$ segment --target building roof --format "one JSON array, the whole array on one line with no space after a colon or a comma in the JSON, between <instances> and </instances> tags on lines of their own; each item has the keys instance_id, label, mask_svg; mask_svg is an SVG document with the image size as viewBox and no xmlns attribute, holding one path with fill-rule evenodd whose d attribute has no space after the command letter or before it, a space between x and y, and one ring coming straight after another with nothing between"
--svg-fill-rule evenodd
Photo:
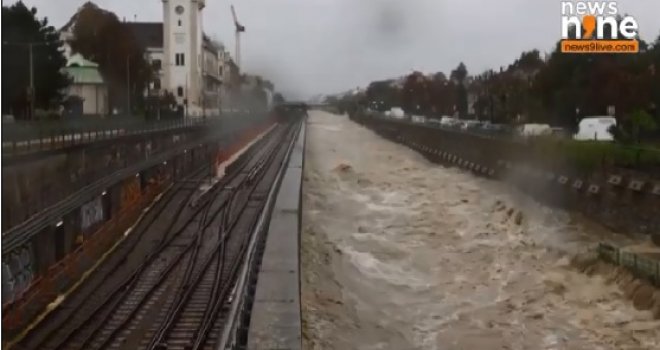
<instances>
[{"instance_id":1,"label":"building roof","mask_svg":"<svg viewBox=\"0 0 660 350\"><path fill-rule=\"evenodd\" d=\"M101 85L105 83L98 69L89 67L67 67L63 69L72 79L72 84L96 84Z\"/></svg>"},{"instance_id":2,"label":"building roof","mask_svg":"<svg viewBox=\"0 0 660 350\"><path fill-rule=\"evenodd\" d=\"M137 41L142 47L147 48L163 48L164 44L163 33L163 22L127 22L125 23L135 36Z\"/></svg>"},{"instance_id":3,"label":"building roof","mask_svg":"<svg viewBox=\"0 0 660 350\"><path fill-rule=\"evenodd\" d=\"M203 48L211 52L215 55L217 56L219 52L224 51L224 45L221 43L217 41L210 38L207 34L203 33Z\"/></svg>"},{"instance_id":4,"label":"building roof","mask_svg":"<svg viewBox=\"0 0 660 350\"><path fill-rule=\"evenodd\" d=\"M67 67L74 67L93 68L97 68L100 66L96 63L91 61L84 58L80 53L77 53L68 58L67 63Z\"/></svg>"},{"instance_id":5,"label":"building roof","mask_svg":"<svg viewBox=\"0 0 660 350\"><path fill-rule=\"evenodd\" d=\"M74 54L68 59L67 66L64 70L72 79L72 84L104 84L104 81L98 69L98 64L85 59L81 54Z\"/></svg>"}]
</instances>

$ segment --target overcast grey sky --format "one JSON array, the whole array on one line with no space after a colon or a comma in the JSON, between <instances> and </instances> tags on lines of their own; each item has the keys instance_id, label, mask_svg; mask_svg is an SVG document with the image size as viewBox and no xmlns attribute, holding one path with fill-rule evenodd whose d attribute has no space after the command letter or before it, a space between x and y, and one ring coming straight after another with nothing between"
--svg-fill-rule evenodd
<instances>
[{"instance_id":1,"label":"overcast grey sky","mask_svg":"<svg viewBox=\"0 0 660 350\"><path fill-rule=\"evenodd\" d=\"M204 23L206 33L224 42L233 54L234 36L229 4L234 3L240 20L248 29L242 37L242 61L246 71L263 75L274 81L278 89L291 97L307 97L320 93L334 93L365 85L370 81L403 75L414 70L428 72L442 71L446 73L463 60L472 74L511 63L522 51L537 48L543 52L551 50L560 36L560 0L258 0L206 0ZM660 0L618 0L619 10L637 18L642 39L649 41L660 35ZM130 20L137 16L137 21L162 21L162 0L96 0L98 5ZM36 6L40 17L47 16L55 26L62 26L85 0L23 0L26 4Z\"/></svg>"}]
</instances>

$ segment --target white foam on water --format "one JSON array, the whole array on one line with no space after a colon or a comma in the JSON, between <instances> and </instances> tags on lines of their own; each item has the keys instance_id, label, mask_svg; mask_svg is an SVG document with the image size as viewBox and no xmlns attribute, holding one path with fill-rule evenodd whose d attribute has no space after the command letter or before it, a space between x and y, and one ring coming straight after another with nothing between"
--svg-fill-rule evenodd
<instances>
[{"instance_id":1,"label":"white foam on water","mask_svg":"<svg viewBox=\"0 0 660 350\"><path fill-rule=\"evenodd\" d=\"M323 251L317 252L323 259L314 268L333 278L318 279L310 286L312 295L324 295L334 288L342 291L331 298L342 300L340 304L322 302L312 305L314 317L323 319L328 328L319 336L328 339L321 349L379 349L386 339L386 349L532 349L660 349L660 331L647 324L649 313L635 310L623 295L601 278L587 276L571 269L567 257L599 240L604 234L563 212L545 207L514 191L505 184L478 178L460 170L432 164L410 149L388 141L344 118L313 112L308 127L304 215L305 225L314 232L314 239L323 238ZM340 164L351 167L344 171L334 171ZM637 330L628 332L626 325Z\"/></svg>"},{"instance_id":2,"label":"white foam on water","mask_svg":"<svg viewBox=\"0 0 660 350\"><path fill-rule=\"evenodd\" d=\"M400 262L394 261L384 261L377 258L370 252L363 252L357 251L349 246L344 246L339 249L349 257L350 262L354 265L361 274L365 277L384 282L391 285L410 288L414 290L421 290L431 287L425 276L418 276L415 272L408 269Z\"/></svg>"}]
</instances>

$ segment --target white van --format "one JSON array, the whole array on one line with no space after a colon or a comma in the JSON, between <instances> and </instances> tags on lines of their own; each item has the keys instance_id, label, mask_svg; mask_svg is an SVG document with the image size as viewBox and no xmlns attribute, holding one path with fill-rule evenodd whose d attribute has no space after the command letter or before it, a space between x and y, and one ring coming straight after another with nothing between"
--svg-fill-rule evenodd
<instances>
[{"instance_id":1,"label":"white van","mask_svg":"<svg viewBox=\"0 0 660 350\"><path fill-rule=\"evenodd\" d=\"M579 124L579 130L574 136L574 140L585 140L608 141L613 141L614 139L613 135L609 131L610 127L617 125L616 118L609 116L595 116L593 117L587 117L581 120Z\"/></svg>"},{"instance_id":2,"label":"white van","mask_svg":"<svg viewBox=\"0 0 660 350\"><path fill-rule=\"evenodd\" d=\"M524 124L518 128L518 132L520 136L526 137L546 135L552 134L552 129L550 125L546 124Z\"/></svg>"},{"instance_id":3,"label":"white van","mask_svg":"<svg viewBox=\"0 0 660 350\"><path fill-rule=\"evenodd\" d=\"M395 118L399 119L403 119L405 117L405 113L402 108L398 107L394 107L390 109L390 115Z\"/></svg>"}]
</instances>

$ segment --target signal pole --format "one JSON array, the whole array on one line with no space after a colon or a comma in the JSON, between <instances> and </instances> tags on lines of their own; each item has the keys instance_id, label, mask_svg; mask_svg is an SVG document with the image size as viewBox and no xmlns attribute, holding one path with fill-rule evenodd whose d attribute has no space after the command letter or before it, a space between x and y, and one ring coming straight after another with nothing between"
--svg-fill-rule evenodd
<instances>
[{"instance_id":1,"label":"signal pole","mask_svg":"<svg viewBox=\"0 0 660 350\"><path fill-rule=\"evenodd\" d=\"M34 119L35 107L35 96L34 79L34 75L33 52L33 43L29 43L28 48L29 46L29 64L30 88L29 86L30 94L30 119Z\"/></svg>"},{"instance_id":2,"label":"signal pole","mask_svg":"<svg viewBox=\"0 0 660 350\"><path fill-rule=\"evenodd\" d=\"M131 100L130 81L130 56L127 56L126 64L127 68L127 114L130 115L131 113Z\"/></svg>"}]
</instances>

